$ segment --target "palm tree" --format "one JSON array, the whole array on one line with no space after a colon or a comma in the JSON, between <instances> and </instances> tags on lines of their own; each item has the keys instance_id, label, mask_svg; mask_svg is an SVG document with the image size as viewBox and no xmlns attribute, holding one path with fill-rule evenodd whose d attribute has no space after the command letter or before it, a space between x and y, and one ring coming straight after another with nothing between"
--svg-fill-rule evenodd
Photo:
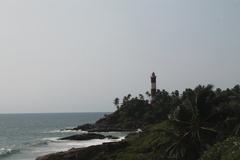
<instances>
[{"instance_id":1,"label":"palm tree","mask_svg":"<svg viewBox=\"0 0 240 160\"><path fill-rule=\"evenodd\" d=\"M226 131L228 131L227 135L230 134L236 136L236 135L239 136L240 134L240 116L239 118L240 112L240 86L238 85L235 86L235 87L230 90L231 89L229 89L221 94L220 95L223 100L225 100L224 106L223 104L220 109L220 110L224 115L225 113L224 121L222 124L222 128Z\"/></svg>"},{"instance_id":2,"label":"palm tree","mask_svg":"<svg viewBox=\"0 0 240 160\"><path fill-rule=\"evenodd\" d=\"M144 96L141 94L139 94L139 98L140 100L144 100Z\"/></svg>"},{"instance_id":3,"label":"palm tree","mask_svg":"<svg viewBox=\"0 0 240 160\"><path fill-rule=\"evenodd\" d=\"M115 98L114 100L114 104L117 108L118 111L120 107L119 106L119 98Z\"/></svg>"},{"instance_id":4,"label":"palm tree","mask_svg":"<svg viewBox=\"0 0 240 160\"><path fill-rule=\"evenodd\" d=\"M215 96L214 92L212 90L213 86L209 85L207 86L199 86L193 90L188 89L183 93L182 100L182 104L176 108L174 112L170 115L170 120L176 129L173 133L173 141L170 142L169 146L166 150L166 155L169 157L174 158L178 160L189 160L196 159L201 155L202 151L206 149L206 145L212 142L215 138L217 134L216 129L215 131L211 122L212 116L215 115L213 111L214 106L213 103Z\"/></svg>"},{"instance_id":5,"label":"palm tree","mask_svg":"<svg viewBox=\"0 0 240 160\"><path fill-rule=\"evenodd\" d=\"M131 99L132 95L130 94L127 95L127 100L129 101Z\"/></svg>"},{"instance_id":6,"label":"palm tree","mask_svg":"<svg viewBox=\"0 0 240 160\"><path fill-rule=\"evenodd\" d=\"M146 94L149 99L151 96L150 92L148 91L144 94Z\"/></svg>"}]
</instances>

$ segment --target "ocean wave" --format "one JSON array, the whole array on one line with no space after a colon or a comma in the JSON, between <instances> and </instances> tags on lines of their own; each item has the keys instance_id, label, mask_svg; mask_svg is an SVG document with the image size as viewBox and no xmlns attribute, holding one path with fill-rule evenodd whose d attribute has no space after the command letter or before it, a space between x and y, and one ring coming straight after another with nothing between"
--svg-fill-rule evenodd
<instances>
[{"instance_id":1,"label":"ocean wave","mask_svg":"<svg viewBox=\"0 0 240 160\"><path fill-rule=\"evenodd\" d=\"M41 146L48 145L49 142L47 141L38 141L40 142L35 142L28 145L31 147L36 147Z\"/></svg>"},{"instance_id":2,"label":"ocean wave","mask_svg":"<svg viewBox=\"0 0 240 160\"><path fill-rule=\"evenodd\" d=\"M45 133L83 133L81 134L86 133L87 133L87 131L77 130L63 129L59 129L61 130L55 130L44 132Z\"/></svg>"},{"instance_id":3,"label":"ocean wave","mask_svg":"<svg viewBox=\"0 0 240 160\"><path fill-rule=\"evenodd\" d=\"M26 142L22 144L25 144L21 147L27 149L34 147L38 147L45 146L52 142L57 142L60 137L50 137L48 138L44 138L31 142Z\"/></svg>"},{"instance_id":4,"label":"ocean wave","mask_svg":"<svg viewBox=\"0 0 240 160\"><path fill-rule=\"evenodd\" d=\"M0 157L3 157L8 156L12 154L14 154L20 152L20 150L18 149L4 148L0 148Z\"/></svg>"},{"instance_id":5,"label":"ocean wave","mask_svg":"<svg viewBox=\"0 0 240 160\"><path fill-rule=\"evenodd\" d=\"M58 152L65 151L66 151L72 148L83 148L95 145L100 145L104 143L115 142L120 141L126 137L120 137L117 139L111 139L107 138L103 139L99 139L85 140L81 141L63 140L56 140L59 138L55 137L57 138L44 138L44 140L55 140L53 141L48 143L48 145L46 146L40 147L42 146L34 147L32 148L31 152L32 154L41 155L45 154Z\"/></svg>"},{"instance_id":6,"label":"ocean wave","mask_svg":"<svg viewBox=\"0 0 240 160\"><path fill-rule=\"evenodd\" d=\"M122 136L118 138L117 141L121 141L125 139L126 137L127 136Z\"/></svg>"},{"instance_id":7,"label":"ocean wave","mask_svg":"<svg viewBox=\"0 0 240 160\"><path fill-rule=\"evenodd\" d=\"M66 141L66 143L64 145L65 147L70 148L83 148L96 145L100 145L104 143L115 142L121 141L121 140L125 139L125 136L121 136L123 137L119 137L118 139L111 139L107 138L103 139L95 139L83 141Z\"/></svg>"},{"instance_id":8,"label":"ocean wave","mask_svg":"<svg viewBox=\"0 0 240 160\"><path fill-rule=\"evenodd\" d=\"M62 137L49 137L47 138L42 138L43 141L50 142L57 142L61 140L58 140Z\"/></svg>"}]
</instances>

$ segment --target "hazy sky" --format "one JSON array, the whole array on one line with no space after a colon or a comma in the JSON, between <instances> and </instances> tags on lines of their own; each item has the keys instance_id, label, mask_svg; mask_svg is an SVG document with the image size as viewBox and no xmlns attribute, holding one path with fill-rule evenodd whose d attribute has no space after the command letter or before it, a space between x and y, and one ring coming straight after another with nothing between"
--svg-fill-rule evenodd
<instances>
[{"instance_id":1,"label":"hazy sky","mask_svg":"<svg viewBox=\"0 0 240 160\"><path fill-rule=\"evenodd\" d=\"M158 77L158 88L170 91L177 89L182 90L187 87L194 87L198 84L206 84L210 83L222 88L231 87L240 82L240 0L0 0L0 113L13 112L69 112L104 111L111 111L116 110L112 103L115 97L121 97L129 93L133 94L144 93L150 88L149 77L152 71L155 71Z\"/></svg>"}]
</instances>

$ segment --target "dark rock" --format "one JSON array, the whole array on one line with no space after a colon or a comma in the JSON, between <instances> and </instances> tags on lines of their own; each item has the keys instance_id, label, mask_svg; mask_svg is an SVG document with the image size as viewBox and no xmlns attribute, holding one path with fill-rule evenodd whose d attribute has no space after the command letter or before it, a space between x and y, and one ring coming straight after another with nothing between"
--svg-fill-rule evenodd
<instances>
[{"instance_id":1,"label":"dark rock","mask_svg":"<svg viewBox=\"0 0 240 160\"><path fill-rule=\"evenodd\" d=\"M136 131L135 127L131 128L124 128L117 126L116 126L112 124L107 125L103 124L99 125L100 124L85 124L83 125L82 125L72 129L70 130L80 130L90 132L114 132L112 131L117 132L129 132Z\"/></svg>"},{"instance_id":2,"label":"dark rock","mask_svg":"<svg viewBox=\"0 0 240 160\"><path fill-rule=\"evenodd\" d=\"M86 131L90 130L94 128L94 125L92 124L86 124L82 125L72 129L73 130L81 130Z\"/></svg>"},{"instance_id":3,"label":"dark rock","mask_svg":"<svg viewBox=\"0 0 240 160\"><path fill-rule=\"evenodd\" d=\"M127 142L125 141L120 141L122 142L117 142L105 143L101 145L86 147L88 148L72 149L71 150L64 152L60 152L52 154L47 155L45 156L39 157L35 160L87 160L99 158L98 156L101 155L106 155L118 150L119 150L128 146Z\"/></svg>"},{"instance_id":4,"label":"dark rock","mask_svg":"<svg viewBox=\"0 0 240 160\"><path fill-rule=\"evenodd\" d=\"M80 134L74 135L67 137L62 138L59 140L85 140L98 139L102 139L106 138L104 135L92 133L89 133L85 134Z\"/></svg>"},{"instance_id":5,"label":"dark rock","mask_svg":"<svg viewBox=\"0 0 240 160\"><path fill-rule=\"evenodd\" d=\"M117 139L119 138L111 135L107 135L109 136L106 136L106 138L111 139Z\"/></svg>"}]
</instances>

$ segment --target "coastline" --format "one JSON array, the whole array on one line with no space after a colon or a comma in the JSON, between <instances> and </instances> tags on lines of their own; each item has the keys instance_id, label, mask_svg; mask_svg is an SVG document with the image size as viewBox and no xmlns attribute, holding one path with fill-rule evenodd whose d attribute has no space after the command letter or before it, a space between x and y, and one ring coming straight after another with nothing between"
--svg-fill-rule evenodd
<instances>
[{"instance_id":1,"label":"coastline","mask_svg":"<svg viewBox=\"0 0 240 160\"><path fill-rule=\"evenodd\" d=\"M80 159L85 160L89 159L93 157L100 152L102 152L102 154L108 154L127 146L127 142L125 141L121 141L117 142L114 142L104 143L100 145L95 145L84 148L74 148L64 152L59 152L42 156L36 158L36 160L73 160Z\"/></svg>"},{"instance_id":2,"label":"coastline","mask_svg":"<svg viewBox=\"0 0 240 160\"><path fill-rule=\"evenodd\" d=\"M63 151L62 151L51 153L37 157L36 160L43 160L64 159L67 159L63 157L77 157L85 157L86 152L89 152L89 154L92 154L92 152L107 151L109 151L113 149L111 148L115 148L114 150L121 147L126 146L126 141L124 141L125 138L128 134L124 136L120 137L116 137L111 134L112 133L118 133L116 132L104 133L107 135L105 136L99 133L89 133L83 132L83 134L76 134L69 137L66 137L60 138L57 140L79 143L89 142L89 144L82 147L73 148ZM89 156L90 155L86 156L89 157Z\"/></svg>"},{"instance_id":3,"label":"coastline","mask_svg":"<svg viewBox=\"0 0 240 160\"><path fill-rule=\"evenodd\" d=\"M59 138L59 140L63 140L72 141L79 143L81 143L85 141L83 140L89 141L94 140L98 140L99 143L92 144L87 146L68 149L68 150L51 153L37 157L36 160L76 160L72 157L81 157L81 159L89 159L93 153L106 152L106 153L118 150L127 146L127 141L124 139L129 136L128 135L141 132L141 129L131 126L130 129L118 128L115 126L119 124L114 123L111 118L109 119L113 115L117 113L115 112L98 120L95 123L91 124L85 124L78 126L74 128L69 128L61 130L63 132L75 132L79 134L74 134L68 137L63 137ZM125 135L123 136L118 136L120 135ZM88 156L85 155L87 154Z\"/></svg>"},{"instance_id":4,"label":"coastline","mask_svg":"<svg viewBox=\"0 0 240 160\"><path fill-rule=\"evenodd\" d=\"M239 152L240 132L239 125L240 105L240 86L238 85L231 89L222 90L220 89L213 90L213 85L203 86L200 85L193 89L187 89L181 94L177 91L170 94L164 90L162 91L157 91L157 95L154 103L149 103L140 96L140 98L124 98L120 107L113 113L98 120L93 124L84 124L71 129L74 131L83 130L89 133L93 133L97 131L105 132L112 131L130 131L135 130L135 134L128 134L125 140L118 142L104 143L100 145L91 146L86 148L71 149L67 151L55 153L39 157L35 160L127 160L134 160L138 159L143 160L180 160L178 159L194 160L198 159L205 160L219 159L224 160L226 159L239 160L240 150ZM140 132L136 132L137 128L141 128Z\"/></svg>"},{"instance_id":5,"label":"coastline","mask_svg":"<svg viewBox=\"0 0 240 160\"><path fill-rule=\"evenodd\" d=\"M83 141L80 143L76 141L62 141L57 139L75 134L82 134L82 131L64 130L61 129L68 128L72 128L80 124L88 123L92 123L96 122L99 118L103 117L105 113L63 113L59 114L55 113L48 113L44 114L0 114L0 126L1 130L0 141L0 159L9 160L33 160L37 157L43 155L56 152L68 150L72 148L80 148L92 145L100 144L106 141L104 140L97 140ZM117 133L112 133L117 136ZM123 136L120 133L119 136Z\"/></svg>"},{"instance_id":6,"label":"coastline","mask_svg":"<svg viewBox=\"0 0 240 160\"><path fill-rule=\"evenodd\" d=\"M87 134L95 133L100 134L106 136L108 135L113 136L117 133L125 134L124 138L118 137L118 139L104 141L100 144L94 144L87 146L75 148L72 148L68 150L52 153L40 156L35 159L38 160L78 160L79 157L84 160L85 159L87 160L91 158L91 154L95 153L94 156L100 153L108 154L124 148L128 146L128 142L125 138L132 134L136 133L140 133L146 124L143 119L131 118L131 116L124 117L121 112L123 111L126 112L125 107L112 113L106 114L102 118L98 119L95 123L87 123L77 126L73 128L67 128L61 131L70 132L79 132L82 134L86 133ZM145 108L150 105L145 101L140 101L140 107ZM123 124L123 118L129 118ZM139 108L139 104L136 104L135 107ZM86 156L88 152L90 155ZM128 104L131 106L133 104ZM82 141L77 141L80 143Z\"/></svg>"}]
</instances>

